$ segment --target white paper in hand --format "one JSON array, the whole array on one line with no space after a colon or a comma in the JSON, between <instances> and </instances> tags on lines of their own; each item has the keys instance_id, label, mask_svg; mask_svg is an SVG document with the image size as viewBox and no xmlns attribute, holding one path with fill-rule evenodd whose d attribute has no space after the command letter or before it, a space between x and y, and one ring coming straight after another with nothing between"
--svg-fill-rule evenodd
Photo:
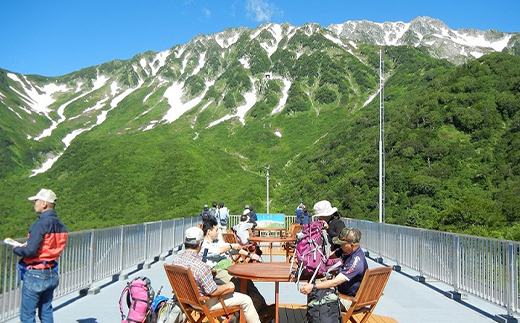
<instances>
[{"instance_id":1,"label":"white paper in hand","mask_svg":"<svg viewBox=\"0 0 520 323\"><path fill-rule=\"evenodd\" d=\"M14 247L22 247L26 245L27 244L23 244L11 238L6 238L5 240L4 238L4 243L5 243Z\"/></svg>"}]
</instances>

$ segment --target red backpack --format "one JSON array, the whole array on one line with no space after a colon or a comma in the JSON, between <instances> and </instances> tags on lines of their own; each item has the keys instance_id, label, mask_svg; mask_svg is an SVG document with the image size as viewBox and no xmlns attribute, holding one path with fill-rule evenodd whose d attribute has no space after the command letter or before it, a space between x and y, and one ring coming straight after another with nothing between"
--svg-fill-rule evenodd
<instances>
[{"instance_id":1,"label":"red backpack","mask_svg":"<svg viewBox=\"0 0 520 323\"><path fill-rule=\"evenodd\" d=\"M151 285L150 279L143 277L138 277L129 282L123 290L119 302L122 319L122 323L129 323L133 322L140 323L149 323L154 321L154 314L151 308L152 303L154 299L155 293ZM123 298L126 293L126 302L129 310L125 320L125 317L123 307Z\"/></svg>"}]
</instances>

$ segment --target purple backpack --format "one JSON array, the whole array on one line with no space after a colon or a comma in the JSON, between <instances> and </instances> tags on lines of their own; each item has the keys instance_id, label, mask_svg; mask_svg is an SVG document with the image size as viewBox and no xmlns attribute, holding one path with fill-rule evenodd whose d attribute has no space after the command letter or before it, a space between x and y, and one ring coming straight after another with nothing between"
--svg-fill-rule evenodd
<instances>
[{"instance_id":1,"label":"purple backpack","mask_svg":"<svg viewBox=\"0 0 520 323\"><path fill-rule=\"evenodd\" d=\"M304 225L301 233L303 236L297 244L295 251L295 257L298 262L297 277L297 281L298 283L301 276L310 277L309 283L312 283L315 277L323 275L337 268L341 265L341 259L328 259L330 248L327 238L327 234L323 227L323 223L319 221L314 221ZM292 270L292 263L291 265L291 272Z\"/></svg>"},{"instance_id":2,"label":"purple backpack","mask_svg":"<svg viewBox=\"0 0 520 323\"><path fill-rule=\"evenodd\" d=\"M151 311L151 306L154 299L155 293L148 278L144 277L138 277L129 282L123 290L120 299L120 310L122 317L122 323L139 322L139 323L146 322L150 322L154 321L153 316L153 311ZM127 298L126 302L129 310L125 320L124 310L123 309L124 297L125 293Z\"/></svg>"}]
</instances>

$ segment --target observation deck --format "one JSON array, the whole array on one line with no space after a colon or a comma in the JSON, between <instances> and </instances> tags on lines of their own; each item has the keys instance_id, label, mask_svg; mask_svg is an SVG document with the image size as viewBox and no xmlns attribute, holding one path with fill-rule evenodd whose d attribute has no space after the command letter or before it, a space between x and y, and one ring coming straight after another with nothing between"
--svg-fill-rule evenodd
<instances>
[{"instance_id":1,"label":"observation deck","mask_svg":"<svg viewBox=\"0 0 520 323\"><path fill-rule=\"evenodd\" d=\"M471 253L462 247L470 237L347 219L347 225L358 227L363 235L361 247L369 254L369 267L391 266L395 269L373 314L392 318L401 323L432 322L517 322L518 286L518 262L513 250L518 247L515 242L473 237L477 241L469 245L480 248ZM154 291L161 290L161 295L172 297L171 289L162 264L170 263L182 244L185 229L198 223L198 217L112 228L71 233L68 246L60 261L60 284L53 303L55 323L110 323L120 321L119 299L127 281L139 276L150 277ZM18 315L20 288L12 268L17 259L9 254L9 246L1 245L2 258L2 296L0 300L0 322L19 323ZM280 304L306 304L306 296L299 293L296 283L280 283ZM274 283L257 281L256 285L268 303L274 303ZM476 279L469 277L467 262L473 253L480 259ZM512 303L499 302L501 291ZM285 255L274 255L274 261L285 261ZM296 322L282 314L281 322ZM468 280L472 282L471 289L466 292ZM399 232L398 236L390 237L393 231ZM388 240L398 241L398 245L384 241ZM438 244L447 244L444 251ZM494 256L490 256L489 251L494 251ZM453 275L458 275L458 279L453 280ZM458 255L462 255L461 259L455 260ZM413 261L420 261L420 267ZM288 223L294 221L289 216Z\"/></svg>"}]
</instances>

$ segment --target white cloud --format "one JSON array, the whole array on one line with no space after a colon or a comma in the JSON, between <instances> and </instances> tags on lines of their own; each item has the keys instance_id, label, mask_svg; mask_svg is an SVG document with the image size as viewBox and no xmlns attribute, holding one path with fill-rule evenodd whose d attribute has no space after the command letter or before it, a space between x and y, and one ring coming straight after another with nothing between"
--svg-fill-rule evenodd
<instances>
[{"instance_id":1,"label":"white cloud","mask_svg":"<svg viewBox=\"0 0 520 323\"><path fill-rule=\"evenodd\" d=\"M202 10L206 18L210 18L211 16L211 11L208 9L204 7L203 9L202 7Z\"/></svg>"},{"instance_id":2,"label":"white cloud","mask_svg":"<svg viewBox=\"0 0 520 323\"><path fill-rule=\"evenodd\" d=\"M253 19L258 22L265 21L270 21L272 16L279 11L275 5L266 1L262 0L247 0L246 9L248 17L254 18Z\"/></svg>"}]
</instances>

